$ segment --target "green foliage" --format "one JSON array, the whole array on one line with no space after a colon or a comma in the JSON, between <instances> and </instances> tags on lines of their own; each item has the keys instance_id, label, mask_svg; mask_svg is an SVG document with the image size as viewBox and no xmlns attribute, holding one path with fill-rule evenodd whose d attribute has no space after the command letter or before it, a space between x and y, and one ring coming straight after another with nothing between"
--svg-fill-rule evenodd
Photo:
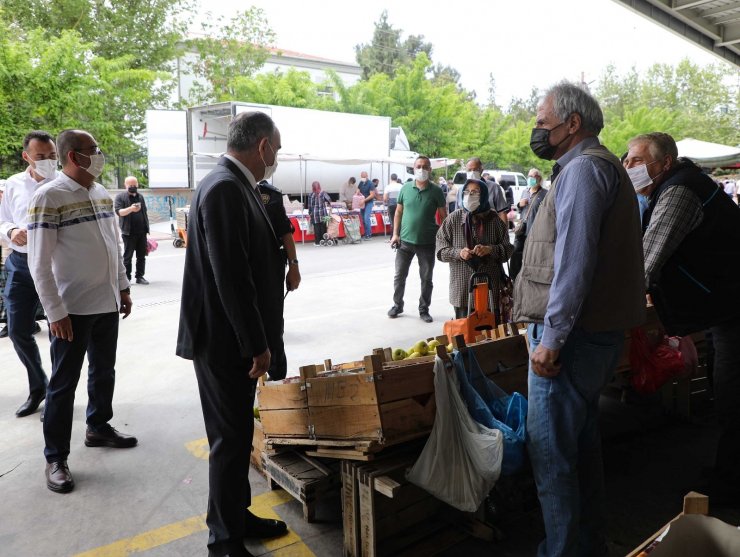
<instances>
[{"instance_id":1,"label":"green foliage","mask_svg":"<svg viewBox=\"0 0 740 557\"><path fill-rule=\"evenodd\" d=\"M214 20L209 18L202 25L203 37L189 40L185 43L198 54L196 59L191 62L189 69L198 80L191 91L191 97L187 100L189 104L202 104L223 100L234 100L237 96L237 82L243 84L245 79L251 78L264 63L268 56L268 47L272 44L275 35L266 21L263 10L251 6L249 9L237 14L227 21L222 16Z\"/></svg>"},{"instance_id":2,"label":"green foliage","mask_svg":"<svg viewBox=\"0 0 740 557\"><path fill-rule=\"evenodd\" d=\"M92 133L106 153L114 155L139 150L133 141L144 129L144 111L152 105L155 82L167 76L148 70L132 68L133 60L129 57L107 59L93 55L93 45L84 41L76 31L63 31L58 38L50 38L41 30L30 31L22 41L15 40L4 25L0 23L0 101L0 155L3 163L2 174L24 168L18 156L23 136L31 129L43 129L54 134L65 128L82 128Z\"/></svg>"},{"instance_id":3,"label":"green foliage","mask_svg":"<svg viewBox=\"0 0 740 557\"><path fill-rule=\"evenodd\" d=\"M383 11L379 19L375 24L375 29L371 43L355 46L356 58L363 71L363 78L368 79L379 72L391 77L395 76L397 70L415 59L423 52L431 59L432 47L431 43L425 42L423 35L410 35L405 41L401 41L402 30L394 28L388 21L388 11Z\"/></svg>"},{"instance_id":4,"label":"green foliage","mask_svg":"<svg viewBox=\"0 0 740 557\"><path fill-rule=\"evenodd\" d=\"M26 32L40 28L48 38L57 37L65 30L76 30L90 45L90 50L99 57L110 58L129 57L131 67L156 70L167 69L174 60L178 42L185 31L188 22L184 17L193 7L193 0L127 0L112 2L105 2L98 0L0 0L0 10L13 28Z\"/></svg>"}]
</instances>

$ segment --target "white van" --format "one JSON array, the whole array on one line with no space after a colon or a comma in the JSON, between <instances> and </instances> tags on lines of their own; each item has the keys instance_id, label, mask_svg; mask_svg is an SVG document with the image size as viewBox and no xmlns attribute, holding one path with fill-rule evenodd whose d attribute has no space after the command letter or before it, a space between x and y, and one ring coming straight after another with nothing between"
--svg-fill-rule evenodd
<instances>
[{"instance_id":1,"label":"white van","mask_svg":"<svg viewBox=\"0 0 740 557\"><path fill-rule=\"evenodd\" d=\"M513 171L503 170L485 170L484 168L483 173L488 173L495 179L497 183L505 189L507 185L512 187L514 204L515 206L521 198L522 193L527 187L527 179L522 173ZM467 178L467 171L457 171L454 177L454 184L464 184Z\"/></svg>"}]
</instances>

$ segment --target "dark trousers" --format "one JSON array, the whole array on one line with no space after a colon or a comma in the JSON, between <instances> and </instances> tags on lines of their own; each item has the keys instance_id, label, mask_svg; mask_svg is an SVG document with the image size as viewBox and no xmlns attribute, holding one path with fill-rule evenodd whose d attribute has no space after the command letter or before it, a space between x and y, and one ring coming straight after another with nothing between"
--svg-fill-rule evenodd
<instances>
[{"instance_id":1,"label":"dark trousers","mask_svg":"<svg viewBox=\"0 0 740 557\"><path fill-rule=\"evenodd\" d=\"M252 411L255 395L256 381L249 378L247 374L252 364L251 358L238 363L223 363L201 354L196 354L194 361L206 431L210 447L209 466L209 492L206 522L209 528L208 555L225 555L236 547L242 546L245 531L246 509L251 503L251 491L248 475L254 424Z\"/></svg>"},{"instance_id":2,"label":"dark trousers","mask_svg":"<svg viewBox=\"0 0 740 557\"><path fill-rule=\"evenodd\" d=\"M719 491L730 494L740 500L740 318L731 322L710 328L715 350L713 376L713 386L716 410L721 431L716 457L714 476L712 480L713 488Z\"/></svg>"},{"instance_id":3,"label":"dark trousers","mask_svg":"<svg viewBox=\"0 0 740 557\"><path fill-rule=\"evenodd\" d=\"M526 236L517 236L514 241L514 248L510 260L510 278L514 281L521 270L523 262L523 253Z\"/></svg>"},{"instance_id":4,"label":"dark trousers","mask_svg":"<svg viewBox=\"0 0 740 557\"><path fill-rule=\"evenodd\" d=\"M467 317L469 315L467 307L463 307L453 306L455 314L455 319L459 319Z\"/></svg>"},{"instance_id":5,"label":"dark trousers","mask_svg":"<svg viewBox=\"0 0 740 557\"><path fill-rule=\"evenodd\" d=\"M322 221L317 223L313 223L314 233L315 238L314 239L314 243L318 245L322 239L327 230L326 222Z\"/></svg>"},{"instance_id":6,"label":"dark trousers","mask_svg":"<svg viewBox=\"0 0 740 557\"><path fill-rule=\"evenodd\" d=\"M147 244L147 236L145 232L140 234L122 235L124 246L124 250L123 259L126 272L128 279L131 280L132 264L133 255L136 254L136 267L135 278L143 278L145 273L145 263Z\"/></svg>"},{"instance_id":7,"label":"dark trousers","mask_svg":"<svg viewBox=\"0 0 740 557\"><path fill-rule=\"evenodd\" d=\"M397 205L398 204L393 204L388 206L388 212L391 228L391 236L393 235L394 231L394 221Z\"/></svg>"},{"instance_id":8,"label":"dark trousers","mask_svg":"<svg viewBox=\"0 0 740 557\"><path fill-rule=\"evenodd\" d=\"M47 462L66 460L69 455L75 393L86 353L88 361L88 402L86 414L86 423L90 429L97 430L106 425L113 416L112 403L115 380L115 367L119 320L118 312L88 315L70 315L73 333L72 342L52 336L51 345L52 372L47 391L43 429L46 446L44 451Z\"/></svg>"},{"instance_id":9,"label":"dark trousers","mask_svg":"<svg viewBox=\"0 0 740 557\"><path fill-rule=\"evenodd\" d=\"M47 389L48 380L42 366L39 348L33 335L37 313L40 307L39 299L28 266L26 253L13 252L7 259L5 264L7 275L4 295L7 312L8 335L20 360L26 368L30 394L38 394L43 392Z\"/></svg>"},{"instance_id":10,"label":"dark trousers","mask_svg":"<svg viewBox=\"0 0 740 557\"><path fill-rule=\"evenodd\" d=\"M419 301L419 313L428 313L433 289L433 284L432 280L435 261L435 245L416 245L401 241L396 253L395 260L394 294L393 299L395 305L402 309L404 305L404 295L407 275L413 258L416 255L419 268L421 283L421 295Z\"/></svg>"}]
</instances>

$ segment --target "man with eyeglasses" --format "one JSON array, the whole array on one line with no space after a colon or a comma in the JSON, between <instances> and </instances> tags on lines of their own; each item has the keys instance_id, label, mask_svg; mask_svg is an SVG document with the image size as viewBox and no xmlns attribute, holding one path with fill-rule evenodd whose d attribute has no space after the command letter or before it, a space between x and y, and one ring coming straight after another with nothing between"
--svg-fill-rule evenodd
<instances>
[{"instance_id":1,"label":"man with eyeglasses","mask_svg":"<svg viewBox=\"0 0 740 557\"><path fill-rule=\"evenodd\" d=\"M27 227L29 206L32 196L42 186L57 177L57 151L52 136L45 131L33 130L24 137L22 157L28 165L25 171L10 177L6 183L6 189L0 209L0 232L8 241L12 252L6 262L7 279L4 291L8 325L8 335L20 360L26 369L29 383L29 396L16 412L16 417L23 417L34 413L45 398L48 379L43 367L38 346L33 336L37 329L36 316L41 304L28 265Z\"/></svg>"},{"instance_id":2,"label":"man with eyeglasses","mask_svg":"<svg viewBox=\"0 0 740 557\"><path fill-rule=\"evenodd\" d=\"M395 318L403 312L406 279L412 260L416 256L418 262L421 282L421 295L419 301L419 315L424 322L431 323L433 319L429 312L433 287L432 279L435 260L435 245L438 226L434 216L439 213L441 223L447 215L445 196L440 187L430 181L431 171L431 160L425 156L418 156L414 164L414 181L407 182L401 189L398 195L391 242L391 247L396 248L393 305L388 312L389 318Z\"/></svg>"},{"instance_id":3,"label":"man with eyeglasses","mask_svg":"<svg viewBox=\"0 0 740 557\"><path fill-rule=\"evenodd\" d=\"M28 239L29 267L50 323L52 372L47 391L43 429L45 446L47 488L58 493L70 492L75 485L67 464L70 447L75 391L86 354L88 362L88 397L85 445L91 447L129 448L137 444L137 438L119 433L108 423L113 416L112 403L115 379L115 366L120 312L125 319L131 312L130 288L120 250L113 202L106 189L95 181L103 171L105 159L92 135L82 130L64 130L57 137L57 146L63 172L56 179L38 190L32 198L29 209Z\"/></svg>"}]
</instances>

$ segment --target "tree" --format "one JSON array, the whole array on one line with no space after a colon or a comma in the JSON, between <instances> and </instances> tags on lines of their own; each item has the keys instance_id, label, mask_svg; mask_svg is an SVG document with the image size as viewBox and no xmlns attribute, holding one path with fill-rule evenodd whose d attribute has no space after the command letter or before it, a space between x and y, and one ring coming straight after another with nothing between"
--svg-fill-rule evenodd
<instances>
[{"instance_id":1,"label":"tree","mask_svg":"<svg viewBox=\"0 0 740 557\"><path fill-rule=\"evenodd\" d=\"M234 98L241 101L301 108L308 108L329 110L336 109L336 103L331 93L332 89L330 85L313 83L309 73L305 71L299 71L291 67L285 74L278 71L258 75L253 78L236 77L233 84Z\"/></svg>"},{"instance_id":2,"label":"tree","mask_svg":"<svg viewBox=\"0 0 740 557\"><path fill-rule=\"evenodd\" d=\"M126 0L118 2L106 2L99 0L0 0L0 10L5 20L11 23L13 27L26 33L34 29L42 29L47 38L59 37L64 30L75 30L90 44L91 52L102 58L117 58L129 55L130 67L156 70L167 69L176 57L177 45L188 26L187 15L193 6L193 0Z\"/></svg>"},{"instance_id":3,"label":"tree","mask_svg":"<svg viewBox=\"0 0 740 557\"><path fill-rule=\"evenodd\" d=\"M424 35L410 35L405 41L401 41L402 30L394 28L388 21L388 11L383 11L379 19L375 24L375 30L370 44L355 45L356 58L363 71L363 78L368 79L376 73L383 73L393 78L398 69L416 59L417 55L423 52L431 59L432 49L432 44L424 41Z\"/></svg>"},{"instance_id":4,"label":"tree","mask_svg":"<svg viewBox=\"0 0 740 557\"><path fill-rule=\"evenodd\" d=\"M32 31L19 38L12 34L0 21L0 73L5 77L0 82L0 161L4 175L24 168L19 156L23 136L31 129L44 129L53 134L67 128L82 128L91 132L108 155L127 154L139 149L134 142L144 129L144 112L153 102L156 82L167 76L148 70L133 68L131 56L108 59L93 55L94 44L84 42L76 31L63 31L58 38L50 38L41 30Z\"/></svg>"},{"instance_id":5,"label":"tree","mask_svg":"<svg viewBox=\"0 0 740 557\"><path fill-rule=\"evenodd\" d=\"M268 48L273 42L275 35L265 18L263 10L251 6L249 9L234 16L228 21L221 16L214 21L209 18L202 26L204 36L186 41L187 46L196 52L196 57L190 64L190 69L198 81L191 90L190 104L201 104L221 100L231 100L235 98L235 84L253 76L258 69L262 67L268 56Z\"/></svg>"}]
</instances>

